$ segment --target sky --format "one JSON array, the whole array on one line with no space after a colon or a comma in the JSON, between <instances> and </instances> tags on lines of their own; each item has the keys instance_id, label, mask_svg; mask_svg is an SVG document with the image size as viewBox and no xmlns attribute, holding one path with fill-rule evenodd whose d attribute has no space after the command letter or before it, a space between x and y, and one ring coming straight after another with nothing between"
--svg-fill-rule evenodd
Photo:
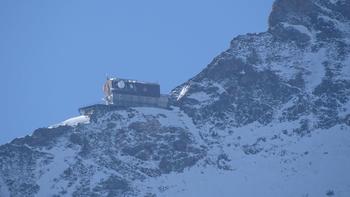
<instances>
[{"instance_id":1,"label":"sky","mask_svg":"<svg viewBox=\"0 0 350 197\"><path fill-rule=\"evenodd\" d=\"M31 134L35 129L52 125L78 115L78 108L100 102L103 97L102 87L107 75L160 83L162 93L168 93L174 88L197 74L209 64L214 57L228 48L231 40L238 35L266 31L268 24L268 16L272 7L273 0L181 0L173 1L155 0L141 1L131 0L127 1L107 0L70 0L54 1L32 0L0 0L0 7L0 144L8 142L15 138Z\"/></svg>"}]
</instances>

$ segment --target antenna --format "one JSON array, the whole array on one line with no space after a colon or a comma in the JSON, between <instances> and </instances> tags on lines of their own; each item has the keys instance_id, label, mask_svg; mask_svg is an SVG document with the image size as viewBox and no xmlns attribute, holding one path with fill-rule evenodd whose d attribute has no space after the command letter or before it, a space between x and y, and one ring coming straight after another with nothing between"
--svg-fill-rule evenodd
<instances>
[{"instance_id":1,"label":"antenna","mask_svg":"<svg viewBox=\"0 0 350 197\"><path fill-rule=\"evenodd\" d=\"M111 79L110 78L108 74L106 73L105 75L107 80Z\"/></svg>"}]
</instances>

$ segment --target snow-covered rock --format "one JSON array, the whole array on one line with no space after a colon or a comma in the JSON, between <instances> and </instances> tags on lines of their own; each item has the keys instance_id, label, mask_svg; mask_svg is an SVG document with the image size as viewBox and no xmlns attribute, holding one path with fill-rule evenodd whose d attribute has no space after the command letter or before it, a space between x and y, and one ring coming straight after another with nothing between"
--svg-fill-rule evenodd
<instances>
[{"instance_id":1,"label":"snow-covered rock","mask_svg":"<svg viewBox=\"0 0 350 197\"><path fill-rule=\"evenodd\" d=\"M79 124L86 124L90 123L90 117L86 115L80 115L82 116L78 116L76 117L70 118L58 124L56 124L52 126L49 127L52 128L60 126L77 126Z\"/></svg>"},{"instance_id":2,"label":"snow-covered rock","mask_svg":"<svg viewBox=\"0 0 350 197\"><path fill-rule=\"evenodd\" d=\"M350 196L350 4L350 0L276 0L269 21L269 28L266 32L239 36L233 39L229 48L214 59L203 71L172 91L170 109L146 108L126 108L104 107L96 110L89 116L76 117L48 128L37 129L31 136L15 139L10 143L0 146L0 197L15 196L168 196L288 196L293 197Z\"/></svg>"}]
</instances>

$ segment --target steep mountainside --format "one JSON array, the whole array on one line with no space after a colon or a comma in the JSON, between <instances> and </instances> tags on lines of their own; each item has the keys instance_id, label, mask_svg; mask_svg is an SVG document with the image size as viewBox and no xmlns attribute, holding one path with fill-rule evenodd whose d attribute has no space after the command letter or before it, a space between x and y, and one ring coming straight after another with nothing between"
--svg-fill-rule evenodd
<instances>
[{"instance_id":1,"label":"steep mountainside","mask_svg":"<svg viewBox=\"0 0 350 197\"><path fill-rule=\"evenodd\" d=\"M229 48L214 59L203 71L172 91L170 109L145 108L104 108L96 111L89 117L77 117L51 127L36 130L31 136L15 139L10 143L0 146L0 197L13 196L195 196L289 196L293 197L350 196L350 0L276 0L269 21L269 27L266 32L239 36L233 39Z\"/></svg>"}]
</instances>

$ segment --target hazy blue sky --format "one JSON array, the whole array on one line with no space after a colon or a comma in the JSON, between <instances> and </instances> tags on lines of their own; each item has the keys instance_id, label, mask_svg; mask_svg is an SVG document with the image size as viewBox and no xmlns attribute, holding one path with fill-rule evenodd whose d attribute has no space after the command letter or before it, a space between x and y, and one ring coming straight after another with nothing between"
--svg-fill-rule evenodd
<instances>
[{"instance_id":1,"label":"hazy blue sky","mask_svg":"<svg viewBox=\"0 0 350 197\"><path fill-rule=\"evenodd\" d=\"M173 88L200 72L214 57L227 48L232 38L240 34L265 31L267 27L267 19L272 6L272 0L180 0L172 1L156 0L140 1L130 0L126 1L110 0L68 0L64 1L24 0L0 0L0 86L1 90L0 105L0 143L31 133L35 128L48 126L77 115L79 107L101 101L103 95L101 89L106 74L161 83L162 93L167 93Z\"/></svg>"}]
</instances>

